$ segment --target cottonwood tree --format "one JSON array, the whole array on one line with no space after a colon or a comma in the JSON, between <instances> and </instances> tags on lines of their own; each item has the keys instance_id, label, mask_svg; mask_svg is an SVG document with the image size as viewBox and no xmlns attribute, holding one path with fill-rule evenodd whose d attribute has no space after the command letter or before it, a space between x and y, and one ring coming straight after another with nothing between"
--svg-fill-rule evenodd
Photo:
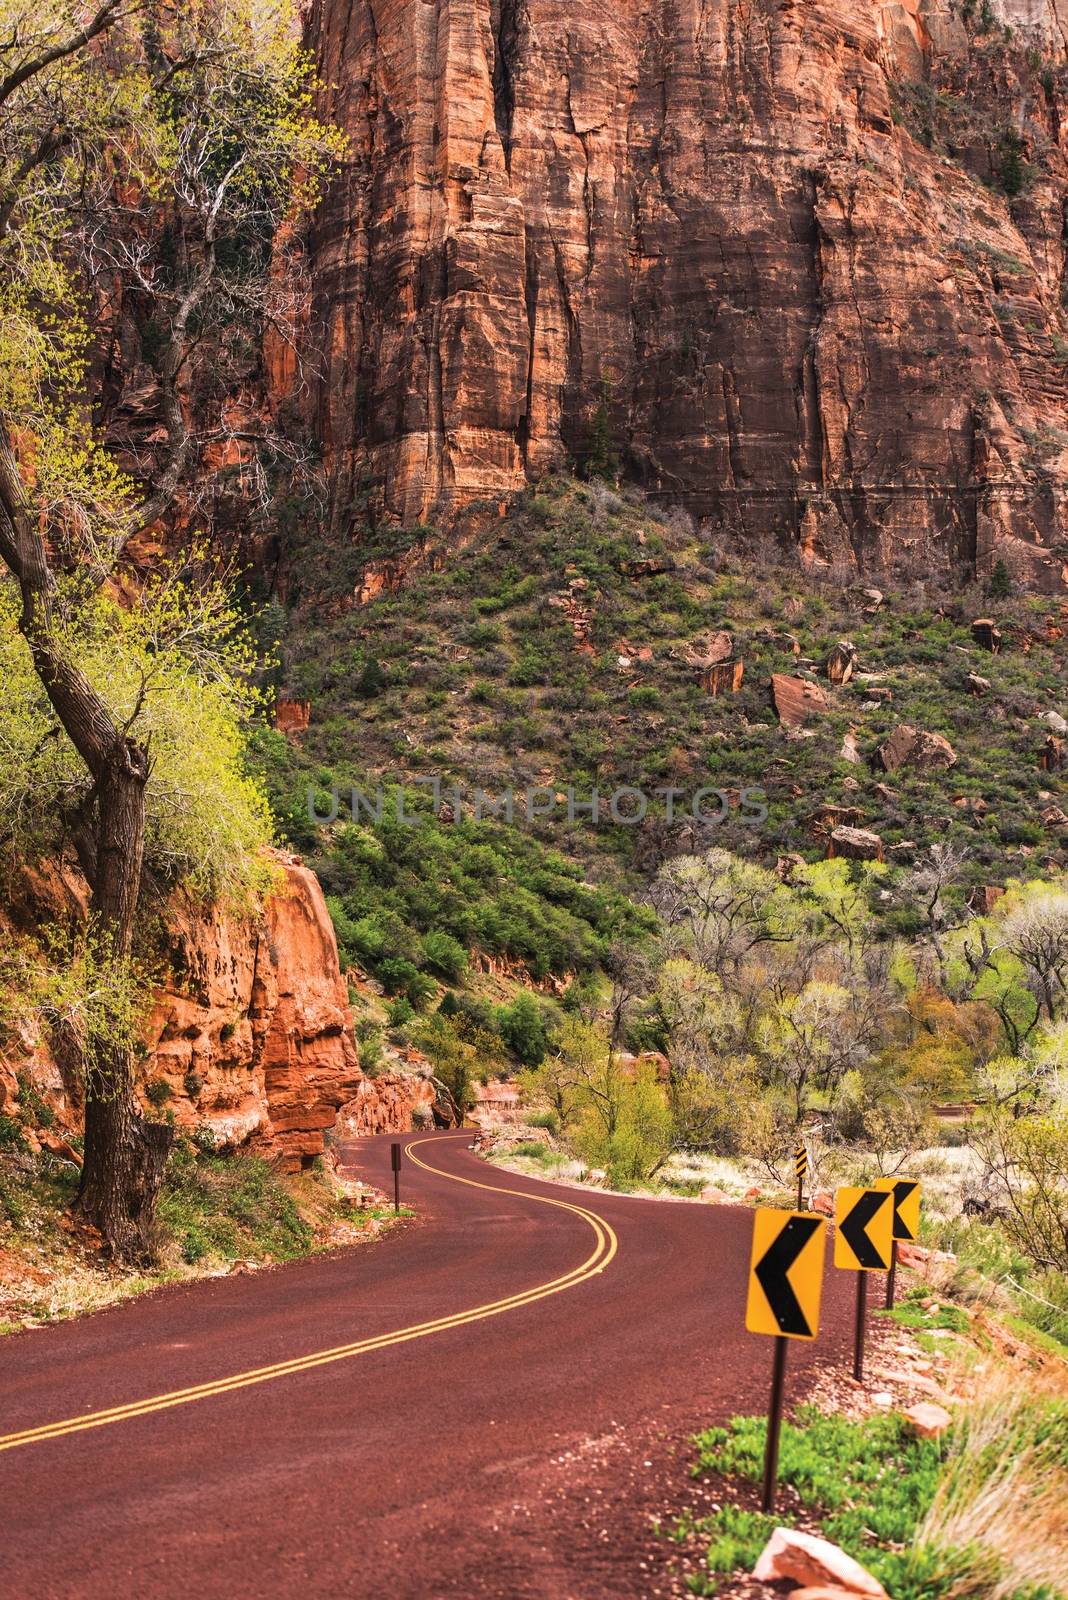
<instances>
[{"instance_id":1,"label":"cottonwood tree","mask_svg":"<svg viewBox=\"0 0 1068 1600\"><path fill-rule=\"evenodd\" d=\"M241 0L177 9L107 0L87 23L69 0L4 1L0 15L0 556L19 590L19 625L38 683L90 779L82 854L91 891L88 937L95 963L121 991L131 964L141 884L152 751L127 709L81 659L98 601L133 537L171 511L198 453L181 394L195 353L269 270L270 234L290 208L314 197L315 182L339 148L335 137L311 116L309 78L287 10ZM117 1257L133 1260L150 1254L152 1215L170 1140L169 1129L142 1120L135 1095L130 1040L122 1031L84 1057L85 1157L78 1205ZM102 284L108 276L155 298L158 443L135 483L121 474L93 432L88 376Z\"/></svg>"}]
</instances>

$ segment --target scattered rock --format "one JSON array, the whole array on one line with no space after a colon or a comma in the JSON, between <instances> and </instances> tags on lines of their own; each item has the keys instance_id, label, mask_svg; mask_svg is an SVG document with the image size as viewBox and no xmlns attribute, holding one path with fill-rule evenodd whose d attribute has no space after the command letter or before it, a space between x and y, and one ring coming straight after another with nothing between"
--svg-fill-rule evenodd
<instances>
[{"instance_id":1,"label":"scattered rock","mask_svg":"<svg viewBox=\"0 0 1068 1600\"><path fill-rule=\"evenodd\" d=\"M881 862L884 858L883 840L876 834L868 830L847 826L840 826L833 829L829 837L827 855L829 860L839 858L852 860Z\"/></svg>"},{"instance_id":2,"label":"scattered rock","mask_svg":"<svg viewBox=\"0 0 1068 1600\"><path fill-rule=\"evenodd\" d=\"M702 674L702 686L710 696L717 697L722 694L734 694L740 691L744 675L744 660L725 660L709 666Z\"/></svg>"},{"instance_id":3,"label":"scattered rock","mask_svg":"<svg viewBox=\"0 0 1068 1600\"><path fill-rule=\"evenodd\" d=\"M1002 887L993 885L983 885L974 887L968 899L968 908L980 915L985 916L991 914L998 900L1004 895L1005 891Z\"/></svg>"},{"instance_id":4,"label":"scattered rock","mask_svg":"<svg viewBox=\"0 0 1068 1600\"><path fill-rule=\"evenodd\" d=\"M861 764L862 758L855 731L851 730L844 735L840 753L842 758L851 764Z\"/></svg>"},{"instance_id":5,"label":"scattered rock","mask_svg":"<svg viewBox=\"0 0 1068 1600\"><path fill-rule=\"evenodd\" d=\"M276 704L274 714L274 725L276 730L285 734L306 732L310 724L311 702L305 699L292 699L280 698Z\"/></svg>"},{"instance_id":6,"label":"scattered rock","mask_svg":"<svg viewBox=\"0 0 1068 1600\"><path fill-rule=\"evenodd\" d=\"M927 771L948 769L957 763L958 756L945 736L924 730L919 730L906 723L900 723L878 749L877 756L878 762L886 772L891 773L907 766Z\"/></svg>"},{"instance_id":7,"label":"scattered rock","mask_svg":"<svg viewBox=\"0 0 1068 1600\"><path fill-rule=\"evenodd\" d=\"M1039 765L1041 770L1048 771L1056 771L1061 769L1065 763L1064 741L1051 733L1046 739L1039 756Z\"/></svg>"},{"instance_id":8,"label":"scattered rock","mask_svg":"<svg viewBox=\"0 0 1068 1600\"><path fill-rule=\"evenodd\" d=\"M656 557L648 557L637 559L622 559L616 562L617 569L621 575L629 578L642 579L674 571L676 567L675 559L667 554Z\"/></svg>"},{"instance_id":9,"label":"scattered rock","mask_svg":"<svg viewBox=\"0 0 1068 1600\"><path fill-rule=\"evenodd\" d=\"M786 883L791 882L796 871L803 869L806 864L803 855L792 853L785 856L779 857L776 862L775 872L780 881Z\"/></svg>"},{"instance_id":10,"label":"scattered rock","mask_svg":"<svg viewBox=\"0 0 1068 1600\"><path fill-rule=\"evenodd\" d=\"M795 1580L804 1587L831 1585L854 1596L869 1596L873 1600L885 1600L886 1591L874 1576L832 1542L797 1530L776 1527L753 1569L753 1578L759 1582L772 1583L782 1580Z\"/></svg>"},{"instance_id":11,"label":"scattered rock","mask_svg":"<svg viewBox=\"0 0 1068 1600\"><path fill-rule=\"evenodd\" d=\"M802 678L779 674L774 674L771 681L773 703L781 725L788 727L799 727L812 715L825 709L828 703L826 694L818 684Z\"/></svg>"},{"instance_id":12,"label":"scattered rock","mask_svg":"<svg viewBox=\"0 0 1068 1600\"><path fill-rule=\"evenodd\" d=\"M971 627L973 638L978 646L992 654L1000 653L1003 637L994 620L989 618L980 618L973 621Z\"/></svg>"},{"instance_id":13,"label":"scattered rock","mask_svg":"<svg viewBox=\"0 0 1068 1600\"><path fill-rule=\"evenodd\" d=\"M919 1437L930 1439L938 1438L952 1426L952 1416L945 1408L932 1401L920 1401L902 1411L902 1415Z\"/></svg>"},{"instance_id":14,"label":"scattered rock","mask_svg":"<svg viewBox=\"0 0 1068 1600\"><path fill-rule=\"evenodd\" d=\"M811 828L816 837L828 836L838 826L857 827L864 819L864 813L860 807L828 804L820 807L811 817Z\"/></svg>"},{"instance_id":15,"label":"scattered rock","mask_svg":"<svg viewBox=\"0 0 1068 1600\"><path fill-rule=\"evenodd\" d=\"M719 631L712 636L708 642L704 658L704 664L711 665L730 660L734 655L734 643L731 633L724 631Z\"/></svg>"},{"instance_id":16,"label":"scattered rock","mask_svg":"<svg viewBox=\"0 0 1068 1600\"><path fill-rule=\"evenodd\" d=\"M700 1201L715 1204L727 1204L732 1203L730 1196L720 1188L713 1186L707 1186L700 1191Z\"/></svg>"},{"instance_id":17,"label":"scattered rock","mask_svg":"<svg viewBox=\"0 0 1068 1600\"><path fill-rule=\"evenodd\" d=\"M840 640L834 645L824 661L823 669L830 682L836 685L844 685L850 681L855 671L857 662L857 651L854 644L847 640Z\"/></svg>"}]
</instances>

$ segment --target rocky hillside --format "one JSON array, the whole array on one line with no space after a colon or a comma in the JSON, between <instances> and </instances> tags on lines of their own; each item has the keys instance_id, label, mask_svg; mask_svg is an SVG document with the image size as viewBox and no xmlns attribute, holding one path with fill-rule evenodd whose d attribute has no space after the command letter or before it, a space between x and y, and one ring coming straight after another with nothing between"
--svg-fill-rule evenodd
<instances>
[{"instance_id":1,"label":"rocky hillside","mask_svg":"<svg viewBox=\"0 0 1068 1600\"><path fill-rule=\"evenodd\" d=\"M264 739L260 755L284 825L319 868L351 958L410 957L434 930L490 954L525 959L537 973L596 965L610 939L639 931L639 912L624 909L666 857L719 844L764 863L838 855L886 862L890 886L936 842L960 847L964 893L1063 866L1068 840L1064 785L1068 700L1063 637L1068 614L1045 599L927 583L887 587L812 580L759 544L736 554L731 541L710 542L682 512L666 517L642 498L562 478L521 499L505 518L469 516L447 534L365 535L366 568L308 566L283 643L286 732ZM386 795L378 824L363 805L351 827L351 786ZM509 788L515 795L513 823L476 808L480 791L498 801ZM881 910L905 933L917 908L889 891ZM333 786L342 808L330 827L308 822L307 788L328 818ZM636 795L609 809L612 795L626 785L648 798L646 814L635 823ZM395 788L400 786L420 827L397 826ZM595 788L602 799L596 824L587 809Z\"/></svg>"},{"instance_id":2,"label":"rocky hillside","mask_svg":"<svg viewBox=\"0 0 1068 1600\"><path fill-rule=\"evenodd\" d=\"M999 558L1019 577L1053 590L1065 582L1068 321L1063 308L1068 14L1061 0L683 0L624 0L613 8L559 0L321 0L307 24L326 90L323 109L346 129L349 155L301 249L286 241L303 328L304 371L281 343L268 349L275 408L322 445L329 480L328 523L336 539L352 536L365 502L409 524L474 501L506 496L562 463L608 452L651 492L681 501L725 530L764 530L800 546L808 561L988 573Z\"/></svg>"}]
</instances>

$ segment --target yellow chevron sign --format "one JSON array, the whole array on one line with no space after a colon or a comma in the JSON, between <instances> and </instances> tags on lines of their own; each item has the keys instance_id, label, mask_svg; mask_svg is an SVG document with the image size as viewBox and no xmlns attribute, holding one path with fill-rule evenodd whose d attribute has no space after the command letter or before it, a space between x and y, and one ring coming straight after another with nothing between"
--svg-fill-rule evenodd
<instances>
[{"instance_id":1,"label":"yellow chevron sign","mask_svg":"<svg viewBox=\"0 0 1068 1600\"><path fill-rule=\"evenodd\" d=\"M894 1197L893 1238L899 1241L913 1241L918 1237L920 1221L921 1197L921 1186L918 1181L894 1178L883 1178L876 1183L876 1189L889 1191Z\"/></svg>"},{"instance_id":2,"label":"yellow chevron sign","mask_svg":"<svg viewBox=\"0 0 1068 1600\"><path fill-rule=\"evenodd\" d=\"M750 1333L809 1340L817 1337L824 1265L826 1230L824 1219L812 1213L763 1208L755 1210L745 1327Z\"/></svg>"},{"instance_id":3,"label":"yellow chevron sign","mask_svg":"<svg viewBox=\"0 0 1068 1600\"><path fill-rule=\"evenodd\" d=\"M836 1267L857 1271L886 1271L890 1269L893 1247L893 1226L894 1208L891 1195L887 1190L845 1187L837 1189L835 1197L835 1215L836 1225L834 1261Z\"/></svg>"}]
</instances>

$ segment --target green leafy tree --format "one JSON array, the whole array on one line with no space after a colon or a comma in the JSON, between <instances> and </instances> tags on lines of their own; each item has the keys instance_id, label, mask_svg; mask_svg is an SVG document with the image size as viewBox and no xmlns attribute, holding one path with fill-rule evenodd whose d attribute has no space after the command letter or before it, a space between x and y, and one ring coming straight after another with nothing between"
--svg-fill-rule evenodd
<instances>
[{"instance_id":1,"label":"green leafy tree","mask_svg":"<svg viewBox=\"0 0 1068 1600\"><path fill-rule=\"evenodd\" d=\"M462 1127L467 1113L475 1104L475 1085L478 1080L480 1067L478 1047L464 1037L460 1019L441 1015L440 1010L422 1025L415 1036L417 1044L430 1061L437 1081L445 1094L456 1125Z\"/></svg>"},{"instance_id":2,"label":"green leafy tree","mask_svg":"<svg viewBox=\"0 0 1068 1600\"><path fill-rule=\"evenodd\" d=\"M203 445L191 432L181 391L194 350L214 329L266 316L271 237L279 220L313 192L339 142L311 116L308 69L294 41L293 17L236 0L209 9L146 7L128 12L107 0L87 24L68 0L5 0L0 9L0 344L0 556L18 592L18 626L38 684L88 780L79 850L92 892L87 940L102 970L129 974L148 834L148 792L156 759L141 712L154 695L147 680L129 709L124 675L99 672L100 634L124 632L106 622L101 598L133 535L168 514ZM117 1257L133 1260L150 1256L152 1217L171 1137L170 1128L142 1120L133 1090L133 1051L122 1031L80 1061L85 1085L85 1158L77 1204ZM159 426L138 462L138 484L118 470L87 421L94 290L105 282L145 296L160 332L155 353ZM164 270L156 246L164 231L172 245Z\"/></svg>"},{"instance_id":3,"label":"green leafy tree","mask_svg":"<svg viewBox=\"0 0 1068 1600\"><path fill-rule=\"evenodd\" d=\"M509 1005L499 1010L497 1018L498 1029L507 1046L524 1066L537 1067L544 1059L548 1046L548 1035L542 1010L532 996L525 992L520 992Z\"/></svg>"}]
</instances>

